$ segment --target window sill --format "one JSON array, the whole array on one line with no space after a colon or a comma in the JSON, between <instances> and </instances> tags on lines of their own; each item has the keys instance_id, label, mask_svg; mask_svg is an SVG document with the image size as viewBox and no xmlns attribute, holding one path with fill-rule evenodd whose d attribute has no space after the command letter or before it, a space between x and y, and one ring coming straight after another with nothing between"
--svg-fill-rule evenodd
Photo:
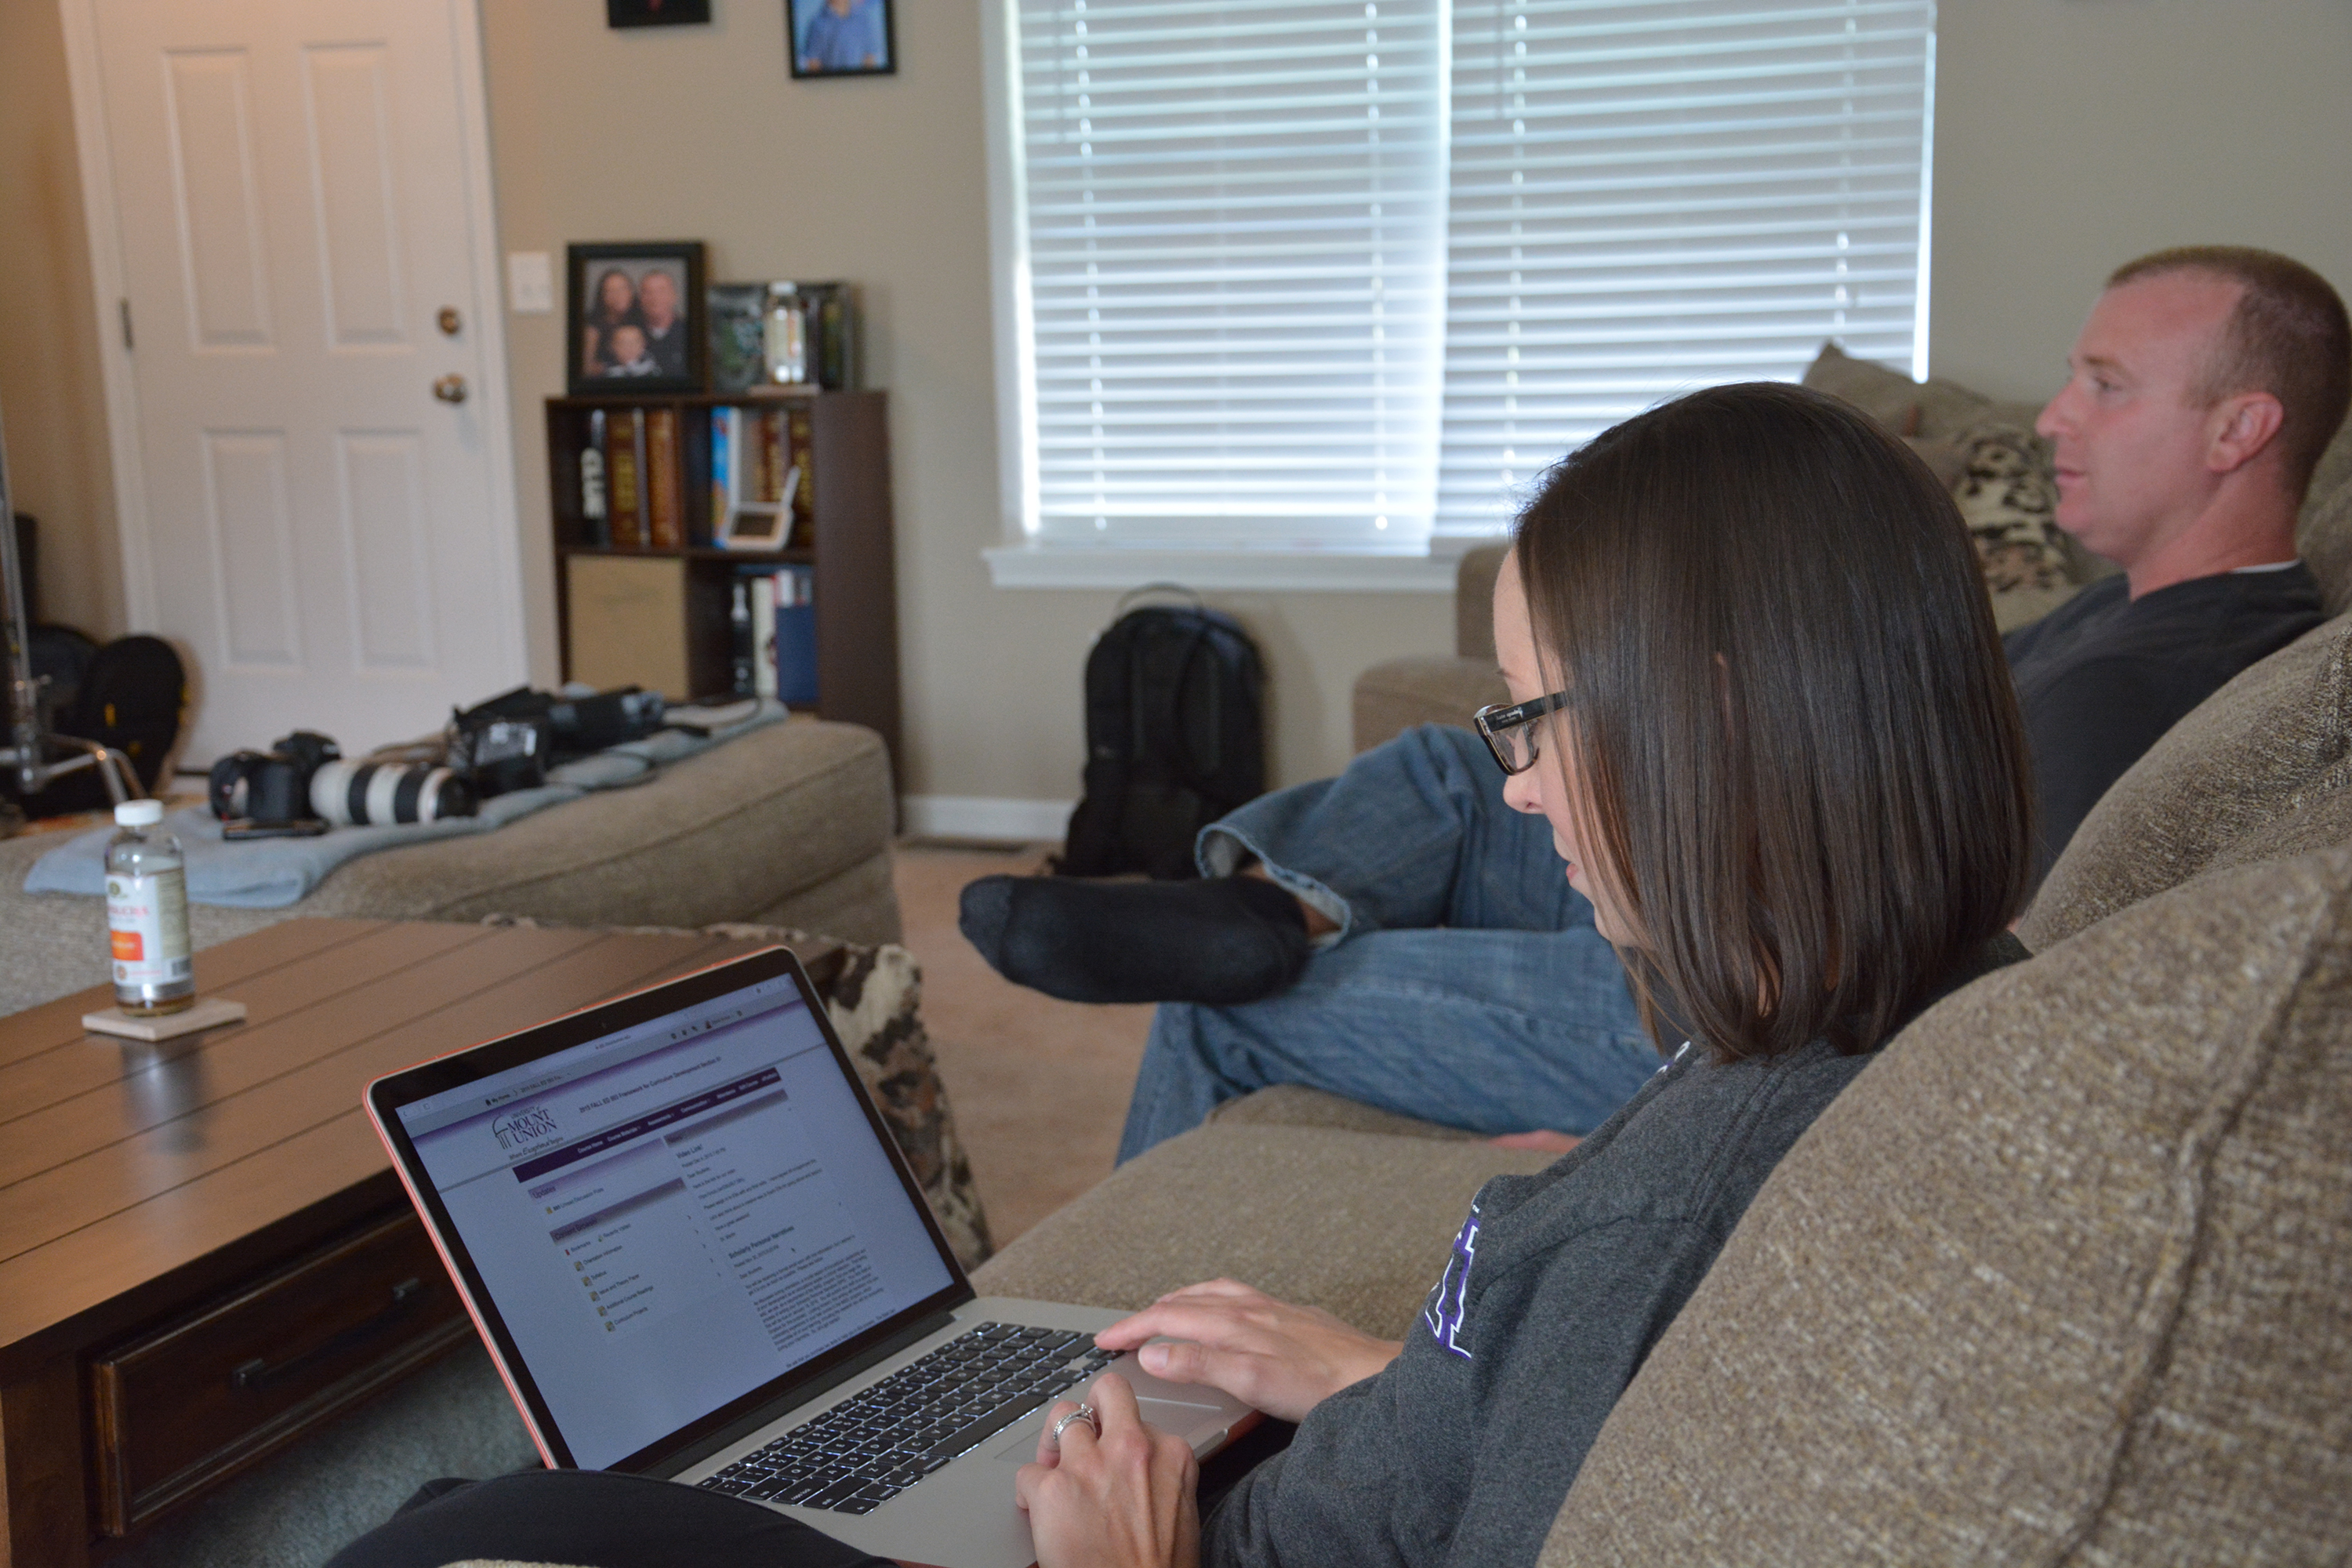
<instances>
[{"instance_id":1,"label":"window sill","mask_svg":"<svg viewBox=\"0 0 2352 1568\"><path fill-rule=\"evenodd\" d=\"M1374 553L1338 550L1228 549L1180 550L1030 544L992 547L982 550L994 587L1030 589L1130 589L1154 582L1175 582L1194 589L1360 593L1450 593L1454 587L1459 554L1487 541L1449 538L1433 541L1427 553Z\"/></svg>"}]
</instances>

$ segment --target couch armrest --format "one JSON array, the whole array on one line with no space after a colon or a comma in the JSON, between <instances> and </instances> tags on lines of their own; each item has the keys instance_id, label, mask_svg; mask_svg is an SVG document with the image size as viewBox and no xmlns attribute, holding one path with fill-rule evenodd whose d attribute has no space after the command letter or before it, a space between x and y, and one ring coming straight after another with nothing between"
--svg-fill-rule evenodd
<instances>
[{"instance_id":1,"label":"couch armrest","mask_svg":"<svg viewBox=\"0 0 2352 1568\"><path fill-rule=\"evenodd\" d=\"M1500 543L1476 547L1465 552L1458 563L1455 585L1456 655L1487 666L1496 660L1492 616L1492 601L1495 584L1508 547Z\"/></svg>"},{"instance_id":2,"label":"couch armrest","mask_svg":"<svg viewBox=\"0 0 2352 1568\"><path fill-rule=\"evenodd\" d=\"M1316 1128L1459 1142L1477 1139L1476 1133L1370 1107L1305 1085L1279 1084L1226 1102L1212 1112L1210 1121L1223 1125L1271 1125Z\"/></svg>"},{"instance_id":3,"label":"couch armrest","mask_svg":"<svg viewBox=\"0 0 2352 1568\"><path fill-rule=\"evenodd\" d=\"M1300 1127L1217 1122L1181 1134L1130 1163L1006 1247L972 1276L982 1292L1135 1310L1181 1286L1220 1276L1234 1277L1286 1300L1322 1307L1366 1331L1392 1339L1407 1331L1436 1279L1476 1189L1494 1174L1540 1171L1553 1156L1463 1142Z\"/></svg>"},{"instance_id":4,"label":"couch armrest","mask_svg":"<svg viewBox=\"0 0 2352 1568\"><path fill-rule=\"evenodd\" d=\"M1507 689L1491 662L1445 656L1415 656L1389 660L1370 668L1359 677L1353 688L1352 721L1354 750L1360 753L1420 723L1435 722L1468 727L1477 708L1507 700Z\"/></svg>"}]
</instances>

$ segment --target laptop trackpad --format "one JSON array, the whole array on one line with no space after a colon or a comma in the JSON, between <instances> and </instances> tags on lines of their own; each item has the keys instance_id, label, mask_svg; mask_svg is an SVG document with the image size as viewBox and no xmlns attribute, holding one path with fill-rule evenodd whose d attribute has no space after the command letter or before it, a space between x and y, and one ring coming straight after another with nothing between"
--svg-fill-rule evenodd
<instances>
[{"instance_id":1,"label":"laptop trackpad","mask_svg":"<svg viewBox=\"0 0 2352 1568\"><path fill-rule=\"evenodd\" d=\"M1183 1436L1197 1447L1201 1440L1230 1423L1234 1402L1221 1391L1203 1385L1170 1383L1146 1373L1131 1353L1120 1357L1104 1370L1119 1373L1135 1388L1140 1415L1148 1425ZM1034 1459L1043 1421L1033 1417L1019 1424L1020 1436L1000 1452L1000 1458L1024 1464Z\"/></svg>"}]
</instances>

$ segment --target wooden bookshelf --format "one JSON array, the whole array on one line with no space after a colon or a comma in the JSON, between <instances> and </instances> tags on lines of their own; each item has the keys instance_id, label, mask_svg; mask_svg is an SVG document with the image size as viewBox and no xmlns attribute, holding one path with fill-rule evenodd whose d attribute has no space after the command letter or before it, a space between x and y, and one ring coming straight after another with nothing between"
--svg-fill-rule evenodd
<instances>
[{"instance_id":1,"label":"wooden bookshelf","mask_svg":"<svg viewBox=\"0 0 2352 1568\"><path fill-rule=\"evenodd\" d=\"M693 697L723 697L732 690L731 595L739 567L793 565L812 568L816 612L817 716L866 725L882 735L897 771L900 746L900 701L896 620L895 563L885 394L877 391L827 391L791 398L720 394L567 396L545 400L560 636L566 679L573 665L570 579L573 556L679 561L686 679ZM802 409L809 413L814 530L805 548L765 551L725 549L712 542L710 411L724 407ZM582 510L580 459L593 410L666 409L677 413L683 546L671 549L620 549L596 542Z\"/></svg>"}]
</instances>

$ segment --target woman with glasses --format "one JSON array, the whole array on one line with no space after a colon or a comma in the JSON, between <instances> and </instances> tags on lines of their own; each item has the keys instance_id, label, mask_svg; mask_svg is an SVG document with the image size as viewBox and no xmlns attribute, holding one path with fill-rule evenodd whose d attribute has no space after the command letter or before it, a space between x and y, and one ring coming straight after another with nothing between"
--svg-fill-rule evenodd
<instances>
[{"instance_id":1,"label":"woman with glasses","mask_svg":"<svg viewBox=\"0 0 2352 1568\"><path fill-rule=\"evenodd\" d=\"M1214 1384L1298 1427L1290 1447L1246 1473L1202 1522L1190 1448L1142 1424L1131 1392L1114 1375L1055 1407L1037 1457L1014 1480L1045 1568L1102 1564L1531 1564L1602 1421L1781 1156L1899 1027L1933 1000L2023 952L2006 932L2030 885L2032 790L2021 725L1969 536L1948 495L1904 446L1843 404L1795 387L1762 384L1699 392L1620 425L1558 465L1522 515L1495 595L1496 644L1511 703L1479 716L1505 805L1539 833L1529 873L1580 891L1666 1059L1623 1108L1544 1173L1485 1184L1408 1340L1389 1343L1225 1279L1181 1289L1097 1337L1165 1379ZM340 1568L396 1568L477 1555L534 1556L627 1568L654 1555L579 1555L584 1489L632 1478L511 1477L420 1510L339 1561ZM769 1554L709 1561L855 1562L743 1500L656 1487L695 1542L770 1542Z\"/></svg>"}]
</instances>

